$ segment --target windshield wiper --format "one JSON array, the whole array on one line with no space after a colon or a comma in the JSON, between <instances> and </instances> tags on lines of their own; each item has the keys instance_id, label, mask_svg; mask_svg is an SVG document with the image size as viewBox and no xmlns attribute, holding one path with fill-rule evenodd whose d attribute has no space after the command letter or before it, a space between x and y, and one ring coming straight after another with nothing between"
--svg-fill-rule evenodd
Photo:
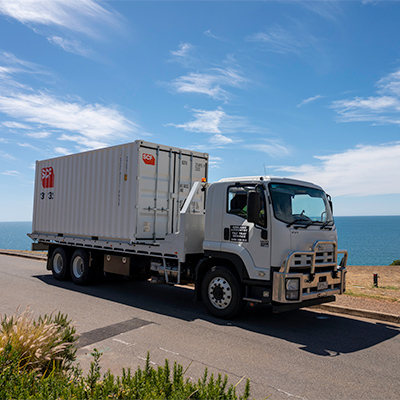
<instances>
[{"instance_id":1,"label":"windshield wiper","mask_svg":"<svg viewBox=\"0 0 400 400\"><path fill-rule=\"evenodd\" d=\"M295 224L299 225L294 227L296 229L306 229L310 226L319 223L319 221L308 221L300 220L296 220L287 224L287 227L290 227Z\"/></svg>"},{"instance_id":2,"label":"windshield wiper","mask_svg":"<svg viewBox=\"0 0 400 400\"><path fill-rule=\"evenodd\" d=\"M333 220L327 220L325 223L324 222L320 228L321 229L328 229L330 230L333 228L329 227L327 228L327 227L329 224L333 224Z\"/></svg>"},{"instance_id":3,"label":"windshield wiper","mask_svg":"<svg viewBox=\"0 0 400 400\"><path fill-rule=\"evenodd\" d=\"M319 221L309 221L307 224L301 225L294 227L296 229L306 229L312 225L319 223Z\"/></svg>"}]
</instances>

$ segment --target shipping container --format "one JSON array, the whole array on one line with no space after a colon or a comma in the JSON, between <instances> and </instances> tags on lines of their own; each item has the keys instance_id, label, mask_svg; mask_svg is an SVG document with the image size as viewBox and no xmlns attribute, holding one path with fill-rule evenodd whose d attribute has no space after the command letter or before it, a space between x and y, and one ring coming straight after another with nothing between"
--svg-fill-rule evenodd
<instances>
[{"instance_id":1,"label":"shipping container","mask_svg":"<svg viewBox=\"0 0 400 400\"><path fill-rule=\"evenodd\" d=\"M179 231L180 211L194 182L207 178L208 166L208 154L164 146L139 140L132 143L40 161L36 164L35 192L32 233L55 235L62 237L74 236L99 241L103 240L133 243L144 242L154 242L162 240L168 235ZM194 195L190 205L194 212L204 213L204 202L201 195Z\"/></svg>"}]
</instances>

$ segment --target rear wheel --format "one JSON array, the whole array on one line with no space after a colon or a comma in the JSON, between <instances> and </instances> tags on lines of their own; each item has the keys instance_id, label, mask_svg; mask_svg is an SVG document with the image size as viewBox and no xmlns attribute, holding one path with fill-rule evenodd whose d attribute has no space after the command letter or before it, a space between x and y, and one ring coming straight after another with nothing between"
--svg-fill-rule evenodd
<instances>
[{"instance_id":1,"label":"rear wheel","mask_svg":"<svg viewBox=\"0 0 400 400\"><path fill-rule=\"evenodd\" d=\"M61 247L57 247L53 252L51 256L51 267L52 273L55 279L61 281L68 279L69 275L69 272L67 256L65 250Z\"/></svg>"},{"instance_id":2,"label":"rear wheel","mask_svg":"<svg viewBox=\"0 0 400 400\"><path fill-rule=\"evenodd\" d=\"M89 284L92 278L93 272L93 268L89 268L89 255L86 251L81 249L77 249L73 254L70 265L70 269L72 280L78 285L85 285Z\"/></svg>"},{"instance_id":3,"label":"rear wheel","mask_svg":"<svg viewBox=\"0 0 400 400\"><path fill-rule=\"evenodd\" d=\"M202 287L202 298L207 309L214 315L220 318L231 318L239 313L244 308L245 304L243 297L242 288L238 279L228 268L220 266L216 266L210 269L203 278Z\"/></svg>"}]
</instances>

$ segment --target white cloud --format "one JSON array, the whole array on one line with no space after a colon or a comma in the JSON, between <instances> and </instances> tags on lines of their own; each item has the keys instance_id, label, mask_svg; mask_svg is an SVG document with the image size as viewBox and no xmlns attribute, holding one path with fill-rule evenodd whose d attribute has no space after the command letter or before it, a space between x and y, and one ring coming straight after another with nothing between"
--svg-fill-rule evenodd
<instances>
[{"instance_id":1,"label":"white cloud","mask_svg":"<svg viewBox=\"0 0 400 400\"><path fill-rule=\"evenodd\" d=\"M22 175L20 173L20 172L13 170L7 170L9 171L2 172L2 175L10 176L14 177Z\"/></svg>"},{"instance_id":2,"label":"white cloud","mask_svg":"<svg viewBox=\"0 0 400 400\"><path fill-rule=\"evenodd\" d=\"M284 56L289 56L294 55L301 58L306 62L314 66L326 58L327 54L324 50L323 39L320 35L316 36L311 33L309 25L299 20L292 23L290 27L286 28L276 24L263 31L257 32L251 35L247 36L246 41L258 44L260 49Z\"/></svg>"},{"instance_id":3,"label":"white cloud","mask_svg":"<svg viewBox=\"0 0 400 400\"><path fill-rule=\"evenodd\" d=\"M0 65L0 87L1 91L8 91L17 89L30 90L30 88L16 80L15 76L20 74L29 75L49 75L49 72L42 67L34 63L27 62L18 58L10 53L4 52L0 52L0 63L3 65Z\"/></svg>"},{"instance_id":4,"label":"white cloud","mask_svg":"<svg viewBox=\"0 0 400 400\"><path fill-rule=\"evenodd\" d=\"M340 14L342 13L341 8L341 3L336 1L309 1L305 2L298 2L297 5L304 7L320 16L321 17L332 21L336 21L336 15Z\"/></svg>"},{"instance_id":5,"label":"white cloud","mask_svg":"<svg viewBox=\"0 0 400 400\"><path fill-rule=\"evenodd\" d=\"M13 156L1 150L0 151L0 158L11 161L11 160L15 160L17 159Z\"/></svg>"},{"instance_id":6,"label":"white cloud","mask_svg":"<svg viewBox=\"0 0 400 400\"><path fill-rule=\"evenodd\" d=\"M55 45L59 46L64 50L68 52L86 57L92 56L93 55L92 51L84 47L81 42L75 39L74 40L70 40L57 36L52 36L47 38L49 42Z\"/></svg>"},{"instance_id":7,"label":"white cloud","mask_svg":"<svg viewBox=\"0 0 400 400\"><path fill-rule=\"evenodd\" d=\"M31 144L27 143L18 143L17 142L18 146L26 148L30 148L30 149L38 151L39 149Z\"/></svg>"},{"instance_id":8,"label":"white cloud","mask_svg":"<svg viewBox=\"0 0 400 400\"><path fill-rule=\"evenodd\" d=\"M191 93L204 94L214 99L221 100L225 100L230 96L229 92L222 87L231 87L238 88L243 86L247 82L247 78L244 77L238 69L229 66L222 68L215 68L207 70L207 72L193 72L175 79L170 86L178 93Z\"/></svg>"},{"instance_id":9,"label":"white cloud","mask_svg":"<svg viewBox=\"0 0 400 400\"><path fill-rule=\"evenodd\" d=\"M339 121L344 122L354 122L358 121L378 123L384 123L400 125L400 69L380 79L376 84L377 88L376 95L365 97L355 97L351 99L338 100L332 103L332 107L340 116Z\"/></svg>"},{"instance_id":10,"label":"white cloud","mask_svg":"<svg viewBox=\"0 0 400 400\"><path fill-rule=\"evenodd\" d=\"M299 108L310 103L315 101L324 97L325 96L319 95L318 95L305 99L298 104L297 107Z\"/></svg>"},{"instance_id":11,"label":"white cloud","mask_svg":"<svg viewBox=\"0 0 400 400\"><path fill-rule=\"evenodd\" d=\"M91 0L0 0L0 13L13 18L26 25L30 26L35 25L54 26L64 28L91 36L97 36L100 31L100 27L105 25L117 27L120 19L117 13L107 10L96 1Z\"/></svg>"},{"instance_id":12,"label":"white cloud","mask_svg":"<svg viewBox=\"0 0 400 400\"><path fill-rule=\"evenodd\" d=\"M95 149L105 147L110 143L106 141L102 141L85 137L83 137L79 135L74 135L62 134L59 138L59 140L64 141L69 141L73 142L78 143L81 149L85 149L86 148L91 149Z\"/></svg>"},{"instance_id":13,"label":"white cloud","mask_svg":"<svg viewBox=\"0 0 400 400\"><path fill-rule=\"evenodd\" d=\"M214 168L215 169L220 168L220 166L222 163L223 159L220 157L214 156L210 156L209 158L209 162L208 164L210 168Z\"/></svg>"},{"instance_id":14,"label":"white cloud","mask_svg":"<svg viewBox=\"0 0 400 400\"><path fill-rule=\"evenodd\" d=\"M67 155L72 153L67 149L62 147L61 147L57 147L53 150L57 153L63 155Z\"/></svg>"},{"instance_id":15,"label":"white cloud","mask_svg":"<svg viewBox=\"0 0 400 400\"><path fill-rule=\"evenodd\" d=\"M172 55L179 58L182 57L187 57L189 52L193 49L193 45L192 45L189 43L181 43L179 46L179 50L174 51L170 51L171 55Z\"/></svg>"},{"instance_id":16,"label":"white cloud","mask_svg":"<svg viewBox=\"0 0 400 400\"><path fill-rule=\"evenodd\" d=\"M224 134L253 129L247 121L242 117L228 115L220 106L217 110L209 110L193 109L192 111L194 116L194 120L181 124L168 124L168 125L183 129L189 132L194 132L214 134L211 140L214 143L224 144L233 143L232 139L228 138Z\"/></svg>"},{"instance_id":17,"label":"white cloud","mask_svg":"<svg viewBox=\"0 0 400 400\"><path fill-rule=\"evenodd\" d=\"M195 119L189 122L182 124L168 124L179 128L186 130L184 131L195 132L221 134L221 123L225 120L229 118L223 110L219 108L219 109L213 111L199 110L192 110L194 114Z\"/></svg>"},{"instance_id":18,"label":"white cloud","mask_svg":"<svg viewBox=\"0 0 400 400\"><path fill-rule=\"evenodd\" d=\"M29 130L33 128L29 125L14 121L6 121L1 124L4 126L11 129L18 129Z\"/></svg>"},{"instance_id":19,"label":"white cloud","mask_svg":"<svg viewBox=\"0 0 400 400\"><path fill-rule=\"evenodd\" d=\"M276 168L277 171L285 172L294 178L310 181L320 185L331 194L335 196L361 196L395 194L400 194L400 142L385 144L378 146L359 146L341 153L325 156L320 156L314 157L320 162L312 164L305 164L298 166L288 166Z\"/></svg>"},{"instance_id":20,"label":"white cloud","mask_svg":"<svg viewBox=\"0 0 400 400\"><path fill-rule=\"evenodd\" d=\"M45 131L41 131L39 132L31 132L26 134L26 136L31 137L37 139L43 139L51 136L52 134L51 132Z\"/></svg>"},{"instance_id":21,"label":"white cloud","mask_svg":"<svg viewBox=\"0 0 400 400\"><path fill-rule=\"evenodd\" d=\"M6 96L0 96L0 111L11 117L20 119L25 123L31 123L38 124L72 133L74 134L68 137L67 132L65 139L76 141L84 146L91 147L86 145L96 143L102 146L120 139L126 138L137 131L138 126L124 117L122 114L115 109L98 104L86 104L76 101L64 101L45 93L29 94L17 93Z\"/></svg>"},{"instance_id":22,"label":"white cloud","mask_svg":"<svg viewBox=\"0 0 400 400\"><path fill-rule=\"evenodd\" d=\"M215 134L210 138L209 142L214 145L221 146L222 146L234 143L234 141L230 138L224 135L220 134Z\"/></svg>"},{"instance_id":23,"label":"white cloud","mask_svg":"<svg viewBox=\"0 0 400 400\"><path fill-rule=\"evenodd\" d=\"M217 36L211 32L211 29L209 29L203 33L205 34L205 35L213 39L215 39L219 41L226 41L220 37Z\"/></svg>"},{"instance_id":24,"label":"white cloud","mask_svg":"<svg viewBox=\"0 0 400 400\"><path fill-rule=\"evenodd\" d=\"M278 140L265 140L261 142L256 144L247 144L243 146L244 148L265 153L269 156L274 157L281 157L288 156L290 153L289 149Z\"/></svg>"},{"instance_id":25,"label":"white cloud","mask_svg":"<svg viewBox=\"0 0 400 400\"><path fill-rule=\"evenodd\" d=\"M191 73L187 75L182 76L173 81L172 86L176 91L178 93L193 93L204 94L209 96L215 99L223 99L227 97L227 92L220 87L219 76L215 75L200 73Z\"/></svg>"},{"instance_id":26,"label":"white cloud","mask_svg":"<svg viewBox=\"0 0 400 400\"><path fill-rule=\"evenodd\" d=\"M394 72L389 74L378 81L377 85L379 89L379 92L384 93L388 93L398 97L400 97L400 70Z\"/></svg>"},{"instance_id":27,"label":"white cloud","mask_svg":"<svg viewBox=\"0 0 400 400\"><path fill-rule=\"evenodd\" d=\"M294 54L299 55L306 44L301 40L290 32L278 26L276 26L268 32L259 32L248 37L247 40L262 43L265 47L269 51L281 54L293 53Z\"/></svg>"}]
</instances>

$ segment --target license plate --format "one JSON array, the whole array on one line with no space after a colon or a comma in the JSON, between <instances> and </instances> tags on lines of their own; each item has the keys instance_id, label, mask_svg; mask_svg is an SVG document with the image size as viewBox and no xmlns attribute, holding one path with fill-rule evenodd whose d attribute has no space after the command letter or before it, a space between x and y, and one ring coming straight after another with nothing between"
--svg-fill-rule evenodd
<instances>
[{"instance_id":1,"label":"license plate","mask_svg":"<svg viewBox=\"0 0 400 400\"><path fill-rule=\"evenodd\" d=\"M328 282L326 281L322 282L318 282L317 286L317 290L319 291L323 290L328 289Z\"/></svg>"}]
</instances>

